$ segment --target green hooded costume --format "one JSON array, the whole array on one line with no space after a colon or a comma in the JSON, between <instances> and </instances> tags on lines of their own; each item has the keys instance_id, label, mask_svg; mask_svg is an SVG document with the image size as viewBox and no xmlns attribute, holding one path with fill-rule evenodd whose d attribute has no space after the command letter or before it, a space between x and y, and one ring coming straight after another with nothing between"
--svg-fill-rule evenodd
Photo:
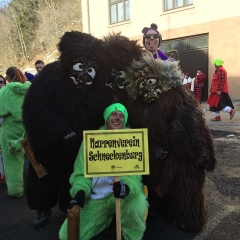
<instances>
[{"instance_id":1,"label":"green hooded costume","mask_svg":"<svg viewBox=\"0 0 240 240\"><path fill-rule=\"evenodd\" d=\"M9 141L23 139L25 131L22 121L22 106L24 98L31 84L30 82L21 83L19 82L12 82L4 86L0 91L0 118L4 119L1 129L0 136L0 142L2 150L4 167L5 174L8 194L10 196L17 197L22 195L24 191L23 187L24 183L23 178L24 156L24 151L20 151L19 153L13 154L9 152Z\"/></svg>"},{"instance_id":2,"label":"green hooded costume","mask_svg":"<svg viewBox=\"0 0 240 240\"><path fill-rule=\"evenodd\" d=\"M115 178L111 177L89 178L84 178L84 160L83 143L82 143L74 165L74 171L70 178L70 182L71 186L70 193L73 198L79 190L83 190L88 199L83 208L80 215L80 240L89 240L98 234L109 226L115 213L115 198L111 189L110 182ZM124 176L120 177L120 181L128 185L130 190L128 195L124 199L120 199L121 211L121 222L122 234L125 240L138 240L142 239L146 227L145 220L148 203L145 195L143 191L143 185L141 181L142 177L138 175L136 176ZM104 119L107 120L110 114L114 111L120 111L125 115L124 123L126 124L128 115L124 106L118 103L116 103L109 106L104 113ZM59 234L59 238L62 240L67 240L68 233L67 230L67 218L61 228ZM99 129L102 130L106 130L106 124ZM126 125L122 128L126 129Z\"/></svg>"}]
</instances>

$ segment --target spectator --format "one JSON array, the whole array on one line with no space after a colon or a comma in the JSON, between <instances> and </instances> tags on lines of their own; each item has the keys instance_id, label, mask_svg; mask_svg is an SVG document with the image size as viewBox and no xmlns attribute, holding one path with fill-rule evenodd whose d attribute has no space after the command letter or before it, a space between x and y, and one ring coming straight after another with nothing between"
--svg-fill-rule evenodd
<instances>
[{"instance_id":1,"label":"spectator","mask_svg":"<svg viewBox=\"0 0 240 240\"><path fill-rule=\"evenodd\" d=\"M158 59L164 60L168 59L167 58L164 52L162 52L159 48L160 45L162 41L162 37L160 33L157 29L158 29L158 26L154 23L152 23L150 27L151 28L145 27L142 29L143 37L143 43L144 47L152 53L155 59L160 58Z\"/></svg>"},{"instance_id":2,"label":"spectator","mask_svg":"<svg viewBox=\"0 0 240 240\"><path fill-rule=\"evenodd\" d=\"M205 79L206 81L206 75L201 71L203 70L199 69L198 68L197 73L195 77L194 86L194 94L196 97L199 103L201 104L202 98L202 89L204 85Z\"/></svg>"},{"instance_id":3,"label":"spectator","mask_svg":"<svg viewBox=\"0 0 240 240\"><path fill-rule=\"evenodd\" d=\"M0 76L0 89L4 86L6 86L6 80L1 74ZM0 118L0 127L1 127L3 120L3 118Z\"/></svg>"},{"instance_id":4,"label":"spectator","mask_svg":"<svg viewBox=\"0 0 240 240\"><path fill-rule=\"evenodd\" d=\"M228 85L227 72L223 66L222 66L224 62L220 59L215 59L214 62L215 69L216 69L212 79L210 94L210 95L207 101L210 107L210 111L214 112L215 116L216 117L210 120L213 121L221 121L221 117L220 112L221 111L229 113L230 117L230 120L234 117L235 111L234 107L232 103L231 99L228 94Z\"/></svg>"},{"instance_id":5,"label":"spectator","mask_svg":"<svg viewBox=\"0 0 240 240\"><path fill-rule=\"evenodd\" d=\"M1 144L0 147L0 183L6 182L5 181L5 179L3 165L2 155L1 148ZM0 76L0 89L4 86L6 85L6 80L1 74ZM3 118L0 118L0 127L2 126Z\"/></svg>"},{"instance_id":6,"label":"spectator","mask_svg":"<svg viewBox=\"0 0 240 240\"><path fill-rule=\"evenodd\" d=\"M28 72L25 72L25 75L28 80L28 81L32 82L35 77L41 72L45 65L43 61L41 60L37 60L35 63L35 68L37 72L38 73L34 75Z\"/></svg>"},{"instance_id":7,"label":"spectator","mask_svg":"<svg viewBox=\"0 0 240 240\"><path fill-rule=\"evenodd\" d=\"M146 198L143 192L143 186L141 182L141 176L124 176L120 177L121 182L114 182L114 177L107 177L85 178L84 175L84 166L83 145L82 143L74 167L74 171L70 178L70 182L72 186L70 192L73 198L70 203L69 210L76 204L80 207L81 216L80 227L80 239L86 240L91 239L109 226L115 213L115 198L121 198L121 213L122 233L125 240L138 240L142 239L146 226L144 219L147 208L147 203ZM126 108L121 103L115 103L106 108L104 112L105 125L99 129L102 130L117 129L125 129L128 115ZM67 219L61 227L59 234L61 240L67 240ZM85 196L89 197L86 203L84 204Z\"/></svg>"},{"instance_id":8,"label":"spectator","mask_svg":"<svg viewBox=\"0 0 240 240\"><path fill-rule=\"evenodd\" d=\"M183 85L185 85L189 90L191 88L191 84L192 80L188 72L187 71L184 75Z\"/></svg>"},{"instance_id":9,"label":"spectator","mask_svg":"<svg viewBox=\"0 0 240 240\"><path fill-rule=\"evenodd\" d=\"M6 86L6 80L1 74L0 76L0 89L4 86Z\"/></svg>"},{"instance_id":10,"label":"spectator","mask_svg":"<svg viewBox=\"0 0 240 240\"><path fill-rule=\"evenodd\" d=\"M43 69L45 65L43 61L41 60L37 60L35 63L35 68L37 72L38 73L34 76L37 76Z\"/></svg>"},{"instance_id":11,"label":"spectator","mask_svg":"<svg viewBox=\"0 0 240 240\"><path fill-rule=\"evenodd\" d=\"M36 76L28 72L26 72L24 73L28 81L32 82L32 81L35 77Z\"/></svg>"},{"instance_id":12,"label":"spectator","mask_svg":"<svg viewBox=\"0 0 240 240\"><path fill-rule=\"evenodd\" d=\"M24 127L22 121L22 108L23 100L30 86L30 82L26 81L26 78L23 74L18 68L14 67L9 67L6 72L6 78L9 82L5 87L1 89L0 94L0 115L4 120L1 128L0 137L0 142L2 149L4 168L5 173L7 188L8 195L12 197L21 197L24 191L23 187L24 187L23 175L24 165L24 152L22 149L19 141L23 139L25 134Z\"/></svg>"}]
</instances>

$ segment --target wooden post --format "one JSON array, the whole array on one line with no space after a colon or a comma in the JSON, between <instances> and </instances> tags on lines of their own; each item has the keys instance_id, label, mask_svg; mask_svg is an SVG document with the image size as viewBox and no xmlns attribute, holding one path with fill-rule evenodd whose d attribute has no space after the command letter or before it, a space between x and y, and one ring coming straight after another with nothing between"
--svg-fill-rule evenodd
<instances>
[{"instance_id":1,"label":"wooden post","mask_svg":"<svg viewBox=\"0 0 240 240\"><path fill-rule=\"evenodd\" d=\"M21 141L21 144L26 154L34 169L39 178L41 178L48 174L47 170L39 163L36 160L34 154L32 150L29 142L27 138L26 138Z\"/></svg>"},{"instance_id":2,"label":"wooden post","mask_svg":"<svg viewBox=\"0 0 240 240\"><path fill-rule=\"evenodd\" d=\"M116 224L117 236L117 240L121 240L121 213L120 209L121 211L120 206L120 198L116 198ZM115 182L119 181L119 177L115 177Z\"/></svg>"},{"instance_id":3,"label":"wooden post","mask_svg":"<svg viewBox=\"0 0 240 240\"><path fill-rule=\"evenodd\" d=\"M78 205L74 205L67 213L68 219L68 240L79 240L80 232L80 224L79 226L80 218L80 207Z\"/></svg>"}]
</instances>

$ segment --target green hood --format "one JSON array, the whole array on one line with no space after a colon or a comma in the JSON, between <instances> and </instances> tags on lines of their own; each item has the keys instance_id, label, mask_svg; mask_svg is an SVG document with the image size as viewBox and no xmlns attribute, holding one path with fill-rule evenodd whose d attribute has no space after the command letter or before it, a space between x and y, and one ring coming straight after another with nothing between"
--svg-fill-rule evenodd
<instances>
[{"instance_id":1,"label":"green hood","mask_svg":"<svg viewBox=\"0 0 240 240\"><path fill-rule=\"evenodd\" d=\"M4 118L3 124L1 128L0 141L2 143L7 140L5 139L14 140L18 139L23 136L24 128L22 121L22 106L24 99L31 84L30 82L25 82L24 84L17 82L12 82L10 83L9 83L0 90L0 117Z\"/></svg>"},{"instance_id":2,"label":"green hood","mask_svg":"<svg viewBox=\"0 0 240 240\"><path fill-rule=\"evenodd\" d=\"M22 84L23 83L17 82L12 82L7 84L6 87L10 89L17 94L22 95L26 95L27 92L31 84L29 81L26 81L26 82Z\"/></svg>"}]
</instances>

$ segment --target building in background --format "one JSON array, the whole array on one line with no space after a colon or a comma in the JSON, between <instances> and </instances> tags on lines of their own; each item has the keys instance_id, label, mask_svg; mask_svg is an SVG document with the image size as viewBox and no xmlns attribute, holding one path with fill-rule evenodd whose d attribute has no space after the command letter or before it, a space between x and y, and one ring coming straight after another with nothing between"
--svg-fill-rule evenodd
<instances>
[{"instance_id":1,"label":"building in background","mask_svg":"<svg viewBox=\"0 0 240 240\"><path fill-rule=\"evenodd\" d=\"M132 39L138 39L142 45L142 36L141 32L143 27L149 27L151 23L156 23L163 38L163 42L160 48L164 51L174 49L179 51L180 59L180 65L184 72L189 72L191 77L195 75L197 68L201 68L204 73L206 73L208 79L203 90L203 100L207 99L212 76L214 72L213 60L218 57L224 61L224 66L228 72L230 94L233 100L240 99L240 61L237 59L240 55L240 13L239 15L240 4L240 0L232 0L230 1L222 0L147 0L82 0L82 11L83 31L90 33L99 38L108 33L121 31L122 34Z\"/></svg>"}]
</instances>

